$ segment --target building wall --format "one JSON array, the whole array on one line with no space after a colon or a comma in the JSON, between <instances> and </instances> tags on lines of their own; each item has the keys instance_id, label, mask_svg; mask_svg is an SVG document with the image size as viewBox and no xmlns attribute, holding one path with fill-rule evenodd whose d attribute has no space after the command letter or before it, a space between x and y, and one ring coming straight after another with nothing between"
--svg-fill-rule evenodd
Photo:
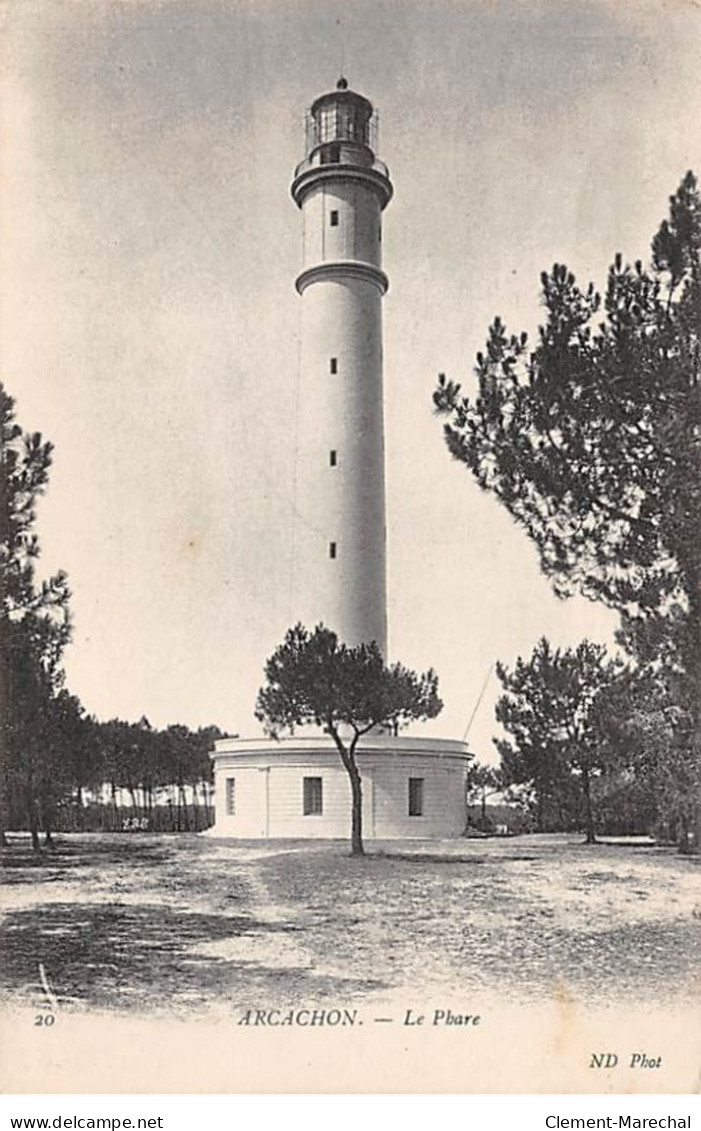
<instances>
[{"instance_id":1,"label":"building wall","mask_svg":"<svg viewBox=\"0 0 701 1131\"><path fill-rule=\"evenodd\" d=\"M235 757L217 756L215 771L216 805L216 835L244 838L345 838L350 835L351 793L348 776L335 751L317 752L305 759L296 755L263 750ZM363 828L366 839L460 836L466 825L465 780L467 758L401 753L359 755L359 766L363 781ZM303 815L303 781L305 777L322 778L323 810L321 814ZM409 778L423 779L423 810L421 816L409 816ZM234 816L226 813L227 779L235 780L236 810Z\"/></svg>"},{"instance_id":2,"label":"building wall","mask_svg":"<svg viewBox=\"0 0 701 1131\"><path fill-rule=\"evenodd\" d=\"M325 181L309 191L304 201L304 268L320 263L341 260L357 260L381 268L381 209L377 194L365 184ZM338 212L338 224L331 225L331 211Z\"/></svg>"},{"instance_id":3,"label":"building wall","mask_svg":"<svg viewBox=\"0 0 701 1131\"><path fill-rule=\"evenodd\" d=\"M394 759L390 765L382 762L372 768L374 803L374 833L378 838L398 836L411 837L445 837L462 835L466 825L465 786L466 766L457 761L439 760L411 755ZM409 777L424 779L423 800L423 813L420 817L408 815Z\"/></svg>"}]
</instances>

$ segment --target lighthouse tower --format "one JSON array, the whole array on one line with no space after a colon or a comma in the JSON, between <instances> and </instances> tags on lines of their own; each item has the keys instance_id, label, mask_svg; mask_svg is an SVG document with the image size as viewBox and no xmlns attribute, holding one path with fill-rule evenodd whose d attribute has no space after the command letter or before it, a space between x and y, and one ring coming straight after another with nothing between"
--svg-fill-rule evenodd
<instances>
[{"instance_id":1,"label":"lighthouse tower","mask_svg":"<svg viewBox=\"0 0 701 1131\"><path fill-rule=\"evenodd\" d=\"M300 366L298 376L295 505L295 607L293 617L310 627L322 622L350 646L374 640L386 655L387 624L382 343L382 298L389 284L381 266L382 214L394 192L386 166L374 155L377 133L373 106L341 77L335 90L316 99L307 116L306 155L296 169L290 191L303 216L303 267L295 282L302 302Z\"/></svg>"},{"instance_id":2,"label":"lighthouse tower","mask_svg":"<svg viewBox=\"0 0 701 1131\"><path fill-rule=\"evenodd\" d=\"M296 402L294 508L295 515L293 603L289 618L312 630L321 621L349 646L375 641L386 656L387 625L382 338L382 299L389 285L381 266L382 214L393 194L388 168L376 157L376 121L371 103L340 79L335 90L317 97L307 117L306 154L296 169L290 191L303 216L304 244L302 269L295 281L301 304L301 343ZM245 838L334 838L347 836L350 813L350 783L331 737L315 728L301 728L298 734L278 740L262 737L218 740L213 755L216 791L214 836ZM363 783L363 828L367 839L460 836L466 824L465 784L470 755L464 742L377 732L365 735L356 755Z\"/></svg>"}]
</instances>

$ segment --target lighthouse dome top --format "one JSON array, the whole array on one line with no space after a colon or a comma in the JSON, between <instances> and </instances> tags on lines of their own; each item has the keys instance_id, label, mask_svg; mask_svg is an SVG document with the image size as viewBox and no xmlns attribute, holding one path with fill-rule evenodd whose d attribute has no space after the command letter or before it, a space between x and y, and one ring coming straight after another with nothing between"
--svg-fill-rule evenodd
<instances>
[{"instance_id":1,"label":"lighthouse dome top","mask_svg":"<svg viewBox=\"0 0 701 1131\"><path fill-rule=\"evenodd\" d=\"M321 95L315 99L309 112L307 146L308 152L319 145L338 142L359 145L374 149L376 145L376 123L372 103L364 96L349 88L347 79L341 75L335 89Z\"/></svg>"}]
</instances>

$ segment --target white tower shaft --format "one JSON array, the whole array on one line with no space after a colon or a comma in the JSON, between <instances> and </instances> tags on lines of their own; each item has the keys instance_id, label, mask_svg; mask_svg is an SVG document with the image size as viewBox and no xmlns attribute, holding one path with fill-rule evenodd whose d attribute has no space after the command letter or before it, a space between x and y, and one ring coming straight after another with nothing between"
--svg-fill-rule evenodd
<instances>
[{"instance_id":1,"label":"white tower shaft","mask_svg":"<svg viewBox=\"0 0 701 1131\"><path fill-rule=\"evenodd\" d=\"M387 634L385 497L381 298L389 285L381 269L381 213L393 193L388 172L369 147L373 109L364 97L346 89L342 79L337 90L316 100L310 114L307 157L297 168L291 191L304 216L304 265L296 284L303 300L297 417L295 569L296 618L312 628L321 621L349 645L375 640L385 655Z\"/></svg>"}]
</instances>

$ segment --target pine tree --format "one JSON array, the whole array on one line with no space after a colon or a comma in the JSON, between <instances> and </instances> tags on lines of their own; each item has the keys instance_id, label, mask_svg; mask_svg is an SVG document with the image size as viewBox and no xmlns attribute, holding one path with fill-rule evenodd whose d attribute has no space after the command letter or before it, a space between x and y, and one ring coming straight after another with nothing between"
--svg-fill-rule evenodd
<instances>
[{"instance_id":1,"label":"pine tree","mask_svg":"<svg viewBox=\"0 0 701 1131\"><path fill-rule=\"evenodd\" d=\"M547 802L564 811L569 794L578 794L583 812L587 843L595 842L595 826L592 785L615 757L615 748L605 740L603 698L614 681L617 666L607 658L605 647L584 640L576 649L554 649L543 637L528 660L518 658L511 672L503 664L497 664L497 673L506 692L496 704L496 717L512 737L495 741L502 760L502 777L508 784L529 784L535 792L538 830L543 832Z\"/></svg>"},{"instance_id":2,"label":"pine tree","mask_svg":"<svg viewBox=\"0 0 701 1131\"><path fill-rule=\"evenodd\" d=\"M617 609L621 615L621 640L641 672L664 665L671 702L677 711L675 762L686 767L678 782L683 791L693 779L699 842L701 830L701 361L701 199L693 173L688 173L670 202L670 213L653 240L651 266L625 265L618 254L611 267L603 300L592 284L583 290L563 264L541 277L546 319L532 348L526 333L510 334L498 317L491 326L485 351L477 355L478 396L464 396L459 385L441 376L433 398L438 411L448 416L444 435L451 455L466 464L482 488L494 493L536 545L542 567L561 597L577 591Z\"/></svg>"},{"instance_id":3,"label":"pine tree","mask_svg":"<svg viewBox=\"0 0 701 1131\"><path fill-rule=\"evenodd\" d=\"M0 814L4 834L11 797L26 815L35 848L39 848L39 823L42 804L46 809L57 788L53 726L56 716L56 699L63 683L62 654L70 636L69 593L66 575L62 572L38 583L34 567L41 551L35 529L37 501L48 485L52 448L38 433L24 433L15 421L13 400L0 383L0 703L2 750L0 773Z\"/></svg>"},{"instance_id":4,"label":"pine tree","mask_svg":"<svg viewBox=\"0 0 701 1131\"><path fill-rule=\"evenodd\" d=\"M442 709L436 673L430 670L420 676L399 664L386 666L376 643L362 644L352 648L339 641L335 633L321 625L310 631L299 623L288 631L283 642L267 662L265 669L267 685L258 692L256 716L273 736L282 728L293 732L298 725L313 724L323 729L332 739L350 779L352 797L351 836L352 854L364 854L362 835L362 782L356 756L361 737L380 725L395 732L410 721L435 717Z\"/></svg>"}]
</instances>

